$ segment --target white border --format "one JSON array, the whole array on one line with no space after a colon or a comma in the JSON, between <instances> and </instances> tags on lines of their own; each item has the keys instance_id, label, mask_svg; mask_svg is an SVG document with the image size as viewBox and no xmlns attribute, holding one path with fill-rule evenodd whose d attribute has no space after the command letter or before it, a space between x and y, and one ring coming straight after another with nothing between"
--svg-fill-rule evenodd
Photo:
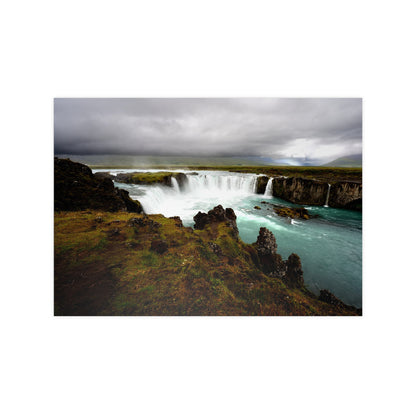
<instances>
[{"instance_id":1,"label":"white border","mask_svg":"<svg viewBox=\"0 0 416 416\"><path fill-rule=\"evenodd\" d=\"M415 31L412 1L381 2L341 1L157 1L75 1L8 2L1 10L2 68L1 127L4 188L1 206L3 251L1 315L3 319L2 344L3 414L106 415L139 413L145 415L245 414L322 415L415 414L412 382L415 369L413 327L415 282L413 265L415 228L413 218L414 190L413 156L415 77L414 45ZM364 97L364 318L199 318L61 319L52 317L52 113L54 96L115 96L120 97L177 96Z\"/></svg>"}]
</instances>

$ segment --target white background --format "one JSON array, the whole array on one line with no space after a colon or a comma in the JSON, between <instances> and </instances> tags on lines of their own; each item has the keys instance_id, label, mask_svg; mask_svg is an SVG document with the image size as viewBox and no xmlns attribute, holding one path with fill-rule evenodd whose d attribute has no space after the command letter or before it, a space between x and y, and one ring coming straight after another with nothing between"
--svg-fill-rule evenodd
<instances>
[{"instance_id":1,"label":"white background","mask_svg":"<svg viewBox=\"0 0 416 416\"><path fill-rule=\"evenodd\" d=\"M414 141L415 137L415 15L412 1L225 1L54 1L3 1L0 6L1 78L1 120L0 124L2 188L1 209L1 365L2 396L0 407L3 415L271 415L415 415L415 343L414 339L415 251ZM364 317L355 318L53 318L53 97L111 97L211 96L232 97L364 97Z\"/></svg>"}]
</instances>

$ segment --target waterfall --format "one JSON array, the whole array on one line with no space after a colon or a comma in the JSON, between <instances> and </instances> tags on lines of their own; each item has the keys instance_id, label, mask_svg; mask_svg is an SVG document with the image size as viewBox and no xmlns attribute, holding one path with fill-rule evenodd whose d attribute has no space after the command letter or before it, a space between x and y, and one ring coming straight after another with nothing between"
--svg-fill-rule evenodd
<instances>
[{"instance_id":1,"label":"waterfall","mask_svg":"<svg viewBox=\"0 0 416 416\"><path fill-rule=\"evenodd\" d=\"M209 193L215 193L220 197L222 193L245 194L254 194L255 192L257 176L253 175L221 175L201 174L199 175L187 175L188 180L185 188L185 192L200 193L198 192Z\"/></svg>"},{"instance_id":2,"label":"waterfall","mask_svg":"<svg viewBox=\"0 0 416 416\"><path fill-rule=\"evenodd\" d=\"M172 177L171 180L172 185L174 189L178 194L180 191L179 185L176 178Z\"/></svg>"},{"instance_id":3,"label":"waterfall","mask_svg":"<svg viewBox=\"0 0 416 416\"><path fill-rule=\"evenodd\" d=\"M180 187L176 178L171 178L171 187L158 184L152 185L138 185L130 184L128 187L130 194L139 200L147 214L156 214L160 213L166 216L179 216L188 223L192 221L193 216L200 210L208 210L221 203L224 207L234 207L239 206L241 201L248 197L255 195L257 179L257 175L226 172L210 171L200 171L198 175L192 174L186 174L187 179Z\"/></svg>"},{"instance_id":4,"label":"waterfall","mask_svg":"<svg viewBox=\"0 0 416 416\"><path fill-rule=\"evenodd\" d=\"M273 178L269 178L269 179L266 186L264 194L265 197L273 197Z\"/></svg>"},{"instance_id":5,"label":"waterfall","mask_svg":"<svg viewBox=\"0 0 416 416\"><path fill-rule=\"evenodd\" d=\"M324 207L328 207L329 198L331 185L328 182L328 189L325 203Z\"/></svg>"}]
</instances>

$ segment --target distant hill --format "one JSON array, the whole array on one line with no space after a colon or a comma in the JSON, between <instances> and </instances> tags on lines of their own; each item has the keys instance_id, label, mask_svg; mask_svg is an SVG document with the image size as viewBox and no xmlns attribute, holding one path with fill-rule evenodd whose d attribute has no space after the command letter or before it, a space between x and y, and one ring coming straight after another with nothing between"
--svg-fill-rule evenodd
<instances>
[{"instance_id":1,"label":"distant hill","mask_svg":"<svg viewBox=\"0 0 416 416\"><path fill-rule=\"evenodd\" d=\"M338 158L328 163L322 165L322 166L333 167L361 167L362 165L362 154L356 154L354 155L350 155Z\"/></svg>"},{"instance_id":2,"label":"distant hill","mask_svg":"<svg viewBox=\"0 0 416 416\"><path fill-rule=\"evenodd\" d=\"M256 164L257 165L266 165L268 164L258 158L203 156L194 157L190 156L146 156L124 155L61 155L54 155L63 159L68 158L72 160L95 168L99 167L108 168L112 167L117 168L147 168L153 166L177 167L190 166L244 166Z\"/></svg>"}]
</instances>

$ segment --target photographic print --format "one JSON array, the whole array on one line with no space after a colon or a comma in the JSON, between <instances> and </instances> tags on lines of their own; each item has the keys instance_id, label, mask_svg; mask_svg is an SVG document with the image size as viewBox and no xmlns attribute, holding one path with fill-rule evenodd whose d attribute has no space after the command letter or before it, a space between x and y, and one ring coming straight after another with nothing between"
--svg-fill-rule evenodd
<instances>
[{"instance_id":1,"label":"photographic print","mask_svg":"<svg viewBox=\"0 0 416 416\"><path fill-rule=\"evenodd\" d=\"M54 103L54 314L62 316L291 316L362 315L362 98L55 98Z\"/></svg>"}]
</instances>

